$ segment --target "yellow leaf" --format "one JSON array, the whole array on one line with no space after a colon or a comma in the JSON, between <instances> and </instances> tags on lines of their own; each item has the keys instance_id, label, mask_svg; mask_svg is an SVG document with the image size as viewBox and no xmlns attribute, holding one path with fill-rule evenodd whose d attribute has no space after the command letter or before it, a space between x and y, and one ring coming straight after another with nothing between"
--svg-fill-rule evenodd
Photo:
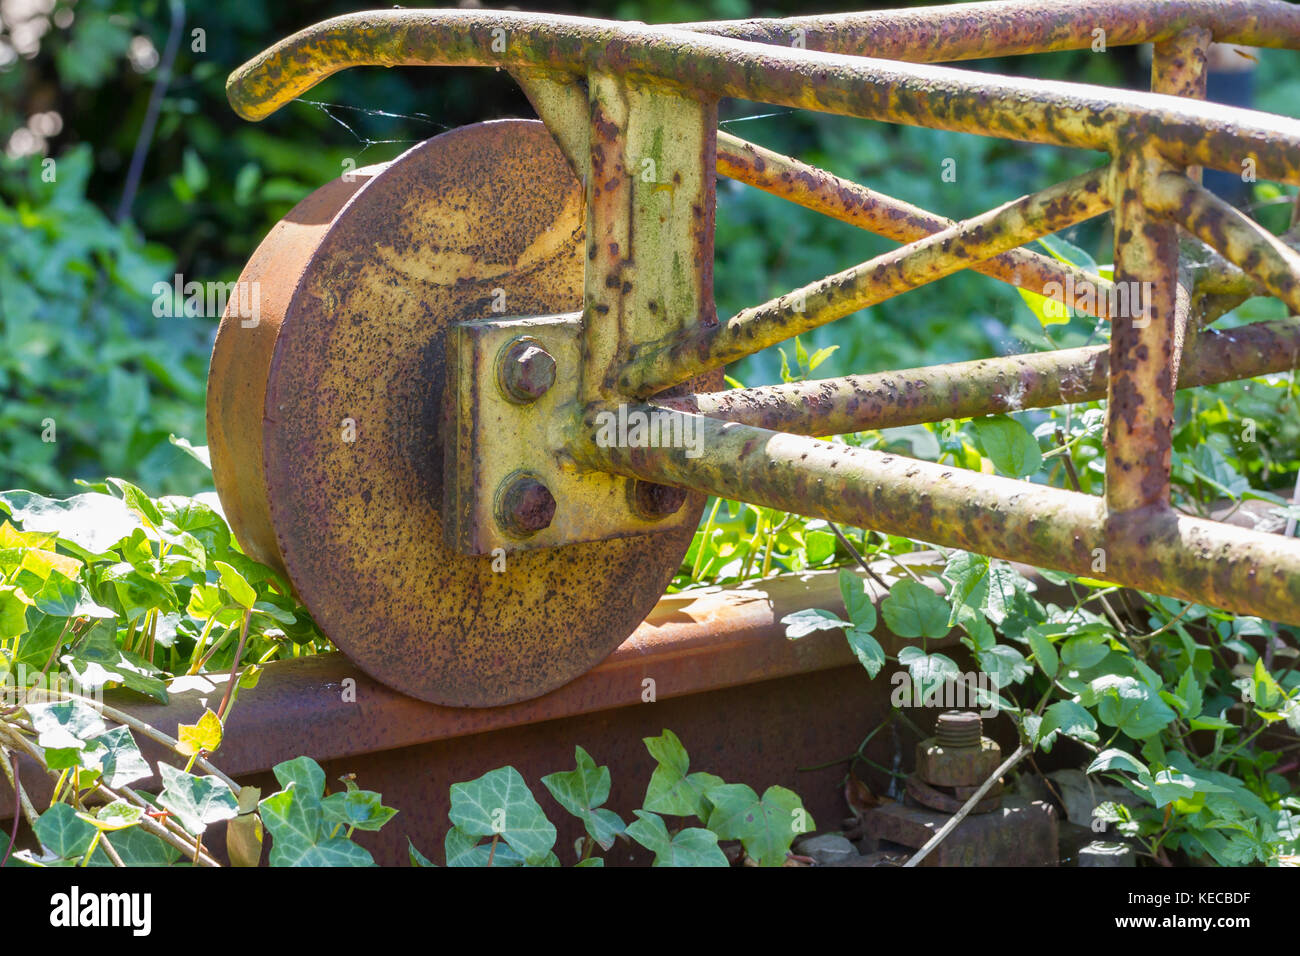
<instances>
[{"instance_id":1,"label":"yellow leaf","mask_svg":"<svg viewBox=\"0 0 1300 956\"><path fill-rule=\"evenodd\" d=\"M219 746L222 739L222 726L220 720L215 713L208 708L195 725L178 725L178 750L185 755L193 755L201 751L214 752Z\"/></svg>"}]
</instances>

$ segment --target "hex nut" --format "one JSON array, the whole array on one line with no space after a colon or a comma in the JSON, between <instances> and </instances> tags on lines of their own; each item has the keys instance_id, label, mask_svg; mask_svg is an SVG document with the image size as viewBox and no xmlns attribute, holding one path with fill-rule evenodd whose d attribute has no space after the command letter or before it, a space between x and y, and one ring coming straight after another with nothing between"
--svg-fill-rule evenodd
<instances>
[{"instance_id":1,"label":"hex nut","mask_svg":"<svg viewBox=\"0 0 1300 956\"><path fill-rule=\"evenodd\" d=\"M981 738L980 747L963 747L959 748L943 747L932 737L918 743L916 753L916 774L924 781L933 786L956 787L977 787L990 777L1002 761L1001 747L988 737Z\"/></svg>"}]
</instances>

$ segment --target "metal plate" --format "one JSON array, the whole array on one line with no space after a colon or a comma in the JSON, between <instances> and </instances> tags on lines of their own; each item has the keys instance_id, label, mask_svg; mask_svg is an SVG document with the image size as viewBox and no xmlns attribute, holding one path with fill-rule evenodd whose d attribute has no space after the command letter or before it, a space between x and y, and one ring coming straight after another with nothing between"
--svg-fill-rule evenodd
<instances>
[{"instance_id":1,"label":"metal plate","mask_svg":"<svg viewBox=\"0 0 1300 956\"><path fill-rule=\"evenodd\" d=\"M493 557L460 555L442 543L444 350L447 329L454 323L506 314L553 314L582 308L583 193L551 136L539 122L507 120L465 127L431 139L366 177L350 195L333 183L302 202L265 241L242 278L264 281L262 318L257 329L242 328L237 317L224 318L213 359L208 418L215 479L237 535L251 553L282 568L326 635L369 675L412 696L450 706L494 706L535 697L565 683L602 659L634 629L658 599L689 544L693 528ZM694 494L686 505L698 516L704 499Z\"/></svg>"}]
</instances>

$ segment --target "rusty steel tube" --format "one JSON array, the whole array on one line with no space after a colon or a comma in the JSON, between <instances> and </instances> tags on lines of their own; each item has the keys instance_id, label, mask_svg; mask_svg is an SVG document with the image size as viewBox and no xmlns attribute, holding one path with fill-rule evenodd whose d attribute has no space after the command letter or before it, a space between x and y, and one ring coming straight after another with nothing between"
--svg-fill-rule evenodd
<instances>
[{"instance_id":1,"label":"rusty steel tube","mask_svg":"<svg viewBox=\"0 0 1300 956\"><path fill-rule=\"evenodd\" d=\"M276 44L236 70L227 81L227 96L243 118L261 120L330 75L352 66L488 66L506 68L554 68L578 74L614 72L636 75L647 81L690 88L700 95L738 97L787 106L918 126L979 133L1024 141L1113 152L1121 129L1140 128L1173 163L1228 169L1243 155L1255 156L1260 177L1300 183L1300 121L1169 96L1031 78L1016 78L930 65L841 55L749 42L668 27L653 27L573 17L467 10L431 11L397 10L351 14L318 23ZM1272 11L1287 36L1295 36L1294 19Z\"/></svg>"},{"instance_id":2,"label":"rusty steel tube","mask_svg":"<svg viewBox=\"0 0 1300 956\"><path fill-rule=\"evenodd\" d=\"M1155 175L1149 199L1153 209L1164 213L1222 255L1296 312L1300 312L1300 254L1284 241L1244 214L1197 184L1175 174L1166 172Z\"/></svg>"},{"instance_id":3,"label":"rusty steel tube","mask_svg":"<svg viewBox=\"0 0 1300 956\"><path fill-rule=\"evenodd\" d=\"M1167 505L1169 498L1174 394L1188 305L1186 293L1179 295L1177 234L1173 225L1155 217L1144 205L1148 147L1135 141L1117 160L1114 180L1115 286L1127 293L1129 309L1112 316L1106 418L1106 496L1108 507L1115 512Z\"/></svg>"},{"instance_id":4,"label":"rusty steel tube","mask_svg":"<svg viewBox=\"0 0 1300 956\"><path fill-rule=\"evenodd\" d=\"M716 172L807 208L898 242L910 242L955 226L955 221L936 214L721 131L717 135ZM972 270L1073 306L1066 298L1066 289L1093 286L1096 293L1081 311L1107 319L1110 282L1046 255L1017 248L971 266Z\"/></svg>"},{"instance_id":5,"label":"rusty steel tube","mask_svg":"<svg viewBox=\"0 0 1300 956\"><path fill-rule=\"evenodd\" d=\"M633 350L633 357L621 370L618 381L624 393L644 396L685 381L702 371L715 368L913 288L929 283L1037 238L1106 211L1111 202L1106 187L1110 167L1102 167L1029 195L770 301L745 310L720 325L697 325Z\"/></svg>"},{"instance_id":6,"label":"rusty steel tube","mask_svg":"<svg viewBox=\"0 0 1300 956\"><path fill-rule=\"evenodd\" d=\"M656 406L697 413L714 418L801 435L824 436L916 424L1105 399L1107 391L1108 346L1099 346L1042 352L863 375L655 399ZM1177 384L1180 389L1205 386L1266 374L1284 372L1300 366L1300 318L1255 323L1230 330L1205 329L1188 339Z\"/></svg>"},{"instance_id":7,"label":"rusty steel tube","mask_svg":"<svg viewBox=\"0 0 1300 956\"><path fill-rule=\"evenodd\" d=\"M674 25L681 29L740 39L788 46L799 40L809 49L851 55L855 54L917 62L939 62L1091 48L1099 41L1095 31L1102 27L1107 48L1171 39L1192 24L1207 29L1217 41L1261 47L1300 48L1300 9L1279 0L1074 0L991 0L926 7L784 18L702 22Z\"/></svg>"},{"instance_id":8,"label":"rusty steel tube","mask_svg":"<svg viewBox=\"0 0 1300 956\"><path fill-rule=\"evenodd\" d=\"M678 412L682 433L695 436L689 447L637 447L598 441L597 414L607 409L593 405L568 425L567 449L583 466L938 544L1094 577L1099 559L1104 562L1106 578L1136 588L1283 622L1300 624L1300 541L1179 515L1168 509L1152 508L1107 518L1104 499L930 462ZM637 405L626 413L654 414L653 406Z\"/></svg>"}]
</instances>

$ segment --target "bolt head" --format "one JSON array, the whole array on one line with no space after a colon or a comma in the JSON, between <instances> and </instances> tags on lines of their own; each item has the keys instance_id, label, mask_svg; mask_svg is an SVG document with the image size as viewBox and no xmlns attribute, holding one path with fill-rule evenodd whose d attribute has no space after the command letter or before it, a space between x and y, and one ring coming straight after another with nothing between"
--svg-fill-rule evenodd
<instances>
[{"instance_id":1,"label":"bolt head","mask_svg":"<svg viewBox=\"0 0 1300 956\"><path fill-rule=\"evenodd\" d=\"M632 483L629 490L629 497L632 510L641 517L648 520L659 520L676 513L686 501L688 493L685 489L636 479Z\"/></svg>"},{"instance_id":2,"label":"bolt head","mask_svg":"<svg viewBox=\"0 0 1300 956\"><path fill-rule=\"evenodd\" d=\"M497 515L499 524L509 533L518 537L525 537L547 528L552 522L556 509L556 501L548 489L536 477L529 475L517 475L505 480L498 496Z\"/></svg>"},{"instance_id":3,"label":"bolt head","mask_svg":"<svg viewBox=\"0 0 1300 956\"><path fill-rule=\"evenodd\" d=\"M556 364L554 358L535 340L526 336L515 339L505 347L498 361L498 376L502 390L511 401L520 404L536 401L552 387L556 378Z\"/></svg>"}]
</instances>

